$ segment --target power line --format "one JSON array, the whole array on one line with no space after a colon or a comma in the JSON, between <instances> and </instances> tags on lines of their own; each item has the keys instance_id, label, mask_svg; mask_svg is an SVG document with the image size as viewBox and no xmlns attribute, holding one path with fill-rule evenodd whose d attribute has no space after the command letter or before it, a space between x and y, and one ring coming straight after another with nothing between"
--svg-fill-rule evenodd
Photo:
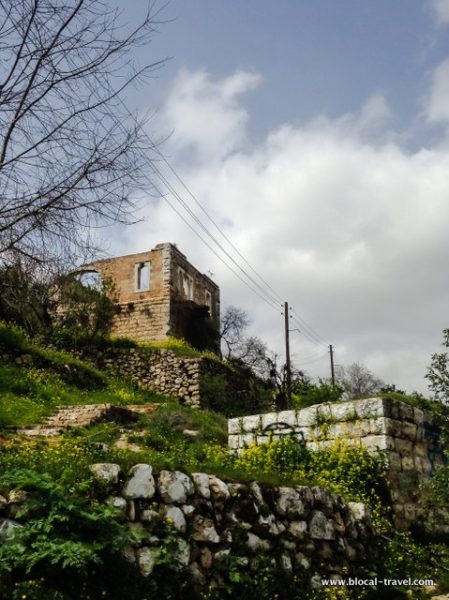
<instances>
[{"instance_id":1,"label":"power line","mask_svg":"<svg viewBox=\"0 0 449 600\"><path fill-rule=\"evenodd\" d=\"M277 308L274 306L263 296L256 290L253 288L221 257L215 250L198 232L185 218L182 214L154 184L155 183L151 183L159 194L167 203L172 209L193 232L230 271L243 283L252 291L256 294L265 302L272 308L274 308L277 312Z\"/></svg>"},{"instance_id":2,"label":"power line","mask_svg":"<svg viewBox=\"0 0 449 600\"><path fill-rule=\"evenodd\" d=\"M181 184L204 214L238 255L252 271L272 293L267 292L252 276L247 273L213 235L200 219L191 209L151 159L145 155L145 158L153 172L171 192L174 197L194 221L233 263L253 285L259 289L260 293L244 280L204 239L194 228L157 188L151 180L150 182L169 205L183 221L215 255L226 266L252 291L266 303L277 310L277 300L283 302L282 298L276 291L258 272L249 262L205 209L184 181L178 174L145 130L144 136L172 173ZM299 316L297 312L293 311L296 316L294 318L302 330L304 336L317 345L326 343L320 335ZM121 99L119 100L128 115L132 117L130 112Z\"/></svg>"},{"instance_id":3,"label":"power line","mask_svg":"<svg viewBox=\"0 0 449 600\"><path fill-rule=\"evenodd\" d=\"M171 184L161 172L153 163L149 164L156 175L166 186L192 218L201 228L217 245L221 250L239 269L262 293L267 295L273 306L276 301L272 295L267 294L266 290L251 277L235 260L223 246L210 232L204 224L181 197ZM301 333L313 343L319 346L327 342L321 342L310 326L301 318L299 322L299 315L293 318L301 328ZM264 281L262 277L249 265L252 270L258 275L260 279ZM196 203L202 208L198 201L195 199ZM274 291L272 287L267 284L270 289ZM159 150L158 152L162 157L163 155ZM209 216L207 212L203 209L206 215ZM281 298L276 292L276 297ZM175 172L173 168L170 167L173 172ZM220 229L218 230L224 235ZM216 223L211 219L214 224ZM293 312L297 315L296 311Z\"/></svg>"},{"instance_id":4,"label":"power line","mask_svg":"<svg viewBox=\"0 0 449 600\"><path fill-rule=\"evenodd\" d=\"M312 327L308 325L306 321L293 309L292 311L294 315L294 318L299 321L299 323L309 331L311 336L315 338L317 341L321 341L322 343L326 344L326 342L322 336L315 331Z\"/></svg>"},{"instance_id":5,"label":"power line","mask_svg":"<svg viewBox=\"0 0 449 600\"><path fill-rule=\"evenodd\" d=\"M271 301L273 305L277 305L276 299L265 291L263 287L254 280L237 262L227 251L222 245L210 232L207 228L174 188L157 167L156 167L151 162L150 166L155 174L165 185L172 194L178 201L184 209L205 233L231 261L247 278L255 286L263 293L266 294L267 298Z\"/></svg>"},{"instance_id":6,"label":"power line","mask_svg":"<svg viewBox=\"0 0 449 600\"><path fill-rule=\"evenodd\" d=\"M264 285L273 292L274 296L282 303L283 299L276 291L260 274L249 262L232 241L224 232L222 229L210 215L199 201L196 196L187 185L185 182L175 170L162 152L154 145L155 150L169 169L184 188L200 209L228 243L257 277L261 280ZM150 142L154 144L150 136L146 134Z\"/></svg>"},{"instance_id":7,"label":"power line","mask_svg":"<svg viewBox=\"0 0 449 600\"><path fill-rule=\"evenodd\" d=\"M157 153L168 168L187 192L196 204L221 235L251 270L274 295L271 299L275 297L282 303L285 301L275 290L260 274L249 262L245 257L206 210L192 191L182 178L173 167L166 157L153 141L149 135L145 133L147 138L154 148ZM300 324L304 329L303 334L310 339L311 337L316 343L328 343L293 310L298 319L300 319ZM235 264L237 264L235 260L225 251L219 242L207 231L208 234ZM249 277L250 277L238 264L237 266ZM251 277L250 280L262 289Z\"/></svg>"},{"instance_id":8,"label":"power line","mask_svg":"<svg viewBox=\"0 0 449 600\"><path fill-rule=\"evenodd\" d=\"M325 354L320 354L322 355L316 357L309 360L302 360L295 357L295 360L300 366L309 364L322 360L327 357L327 353Z\"/></svg>"}]
</instances>

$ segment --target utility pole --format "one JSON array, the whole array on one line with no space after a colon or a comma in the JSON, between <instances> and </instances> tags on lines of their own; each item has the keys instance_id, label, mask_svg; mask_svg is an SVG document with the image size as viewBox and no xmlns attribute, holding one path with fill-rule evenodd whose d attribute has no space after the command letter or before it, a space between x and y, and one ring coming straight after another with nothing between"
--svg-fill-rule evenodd
<instances>
[{"instance_id":1,"label":"utility pole","mask_svg":"<svg viewBox=\"0 0 449 600\"><path fill-rule=\"evenodd\" d=\"M284 302L284 307L285 334L286 354L286 402L289 409L291 406L291 368L290 353L289 330L289 309L288 302Z\"/></svg>"},{"instance_id":2,"label":"utility pole","mask_svg":"<svg viewBox=\"0 0 449 600\"><path fill-rule=\"evenodd\" d=\"M330 356L331 372L332 387L335 388L335 379L334 360L333 349L333 345L329 345Z\"/></svg>"}]
</instances>

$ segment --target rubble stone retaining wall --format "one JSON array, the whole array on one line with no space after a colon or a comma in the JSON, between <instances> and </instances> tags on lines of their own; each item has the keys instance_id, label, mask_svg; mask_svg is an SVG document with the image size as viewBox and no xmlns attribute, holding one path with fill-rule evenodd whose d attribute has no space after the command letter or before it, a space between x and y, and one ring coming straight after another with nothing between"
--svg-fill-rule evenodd
<instances>
[{"instance_id":1,"label":"rubble stone retaining wall","mask_svg":"<svg viewBox=\"0 0 449 600\"><path fill-rule=\"evenodd\" d=\"M180 356L167 349L154 350L140 346L135 348L118 348L113 346L100 349L89 347L70 351L79 358L88 360L101 369L131 379L140 387L178 398L183 403L190 406L222 410L227 406L237 414L250 410L249 406L264 406L258 392L254 393L255 377L242 370L234 369L219 361L205 356L193 357ZM257 380L258 387L263 390L264 382ZM214 384L214 380L219 383L218 388ZM212 380L212 389L208 389Z\"/></svg>"},{"instance_id":2,"label":"rubble stone retaining wall","mask_svg":"<svg viewBox=\"0 0 449 600\"><path fill-rule=\"evenodd\" d=\"M182 357L167 349L153 350L141 348L109 348L102 350L94 350L84 349L80 354L82 358L89 359L101 369L132 379L141 387L154 390L162 394L178 397L184 403L194 406L200 406L200 377L203 359L195 357Z\"/></svg>"},{"instance_id":3,"label":"rubble stone retaining wall","mask_svg":"<svg viewBox=\"0 0 449 600\"><path fill-rule=\"evenodd\" d=\"M331 444L340 438L349 443L364 447L373 452L380 450L386 455L387 472L394 512L394 519L397 527L406 528L423 514L419 487L430 478L435 467L443 462L443 450L440 443L440 431L435 414L396 400L379 398L369 398L360 400L314 405L301 410L293 410L254 415L228 420L229 436L229 447L238 451L251 444L259 444L271 438L278 439L284 435L293 434L305 443L308 448L313 449Z\"/></svg>"},{"instance_id":4,"label":"rubble stone retaining wall","mask_svg":"<svg viewBox=\"0 0 449 600\"><path fill-rule=\"evenodd\" d=\"M308 582L319 587L321 577L326 577L356 574L373 559L375 546L370 513L363 503L346 503L341 496L336 495L321 487L265 487L255 482L250 484L226 483L215 476L196 472L190 476L178 471L161 471L157 476L148 464L136 464L125 477L117 464L101 463L90 466L94 476L109 486L109 496L105 502L121 511L130 528L139 532L140 541L125 549L125 556L146 578L152 573L161 554L163 537L161 525L170 523L173 532L171 564L188 570L199 586L206 584L221 585L220 571L229 559L244 561L250 570L255 568L254 562L263 554L277 566L285 571L301 571ZM6 498L0 498L4 518L0 518L0 543L25 521L17 516L17 495L12 490Z\"/></svg>"}]
</instances>

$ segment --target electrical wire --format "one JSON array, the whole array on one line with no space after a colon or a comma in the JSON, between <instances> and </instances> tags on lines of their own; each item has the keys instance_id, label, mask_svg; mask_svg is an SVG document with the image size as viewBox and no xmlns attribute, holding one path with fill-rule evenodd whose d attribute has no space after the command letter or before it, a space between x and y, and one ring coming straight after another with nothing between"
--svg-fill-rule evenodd
<instances>
[{"instance_id":1,"label":"electrical wire","mask_svg":"<svg viewBox=\"0 0 449 600\"><path fill-rule=\"evenodd\" d=\"M304 360L294 357L295 362L299 365L301 366L310 364L316 362L320 360L324 360L325 357L326 359L327 354L321 354L321 355L312 359L308 360Z\"/></svg>"},{"instance_id":2,"label":"electrical wire","mask_svg":"<svg viewBox=\"0 0 449 600\"><path fill-rule=\"evenodd\" d=\"M271 290L276 298L283 303L283 299L275 290L260 274L249 262L222 229L210 215L199 201L195 195L179 175L159 148L155 145L150 136L146 134L149 140L153 145L157 153L169 169L203 213L214 226L221 235L236 253L267 288Z\"/></svg>"},{"instance_id":3,"label":"electrical wire","mask_svg":"<svg viewBox=\"0 0 449 600\"><path fill-rule=\"evenodd\" d=\"M149 164L155 174L165 185L168 189L194 221L228 258L247 278L255 286L276 306L278 301L271 295L266 293L263 287L254 280L237 262L216 239L198 217L190 208L188 205L161 172L154 164Z\"/></svg>"},{"instance_id":4,"label":"electrical wire","mask_svg":"<svg viewBox=\"0 0 449 600\"><path fill-rule=\"evenodd\" d=\"M261 295L258 291L253 288L231 267L199 233L185 218L182 214L155 185L154 182L152 184L161 197L163 198L172 209L193 232L213 253L238 279L272 308L274 308L277 312L277 308L270 304L266 298Z\"/></svg>"},{"instance_id":5,"label":"electrical wire","mask_svg":"<svg viewBox=\"0 0 449 600\"><path fill-rule=\"evenodd\" d=\"M293 308L292 312L296 321L297 321L305 328L309 331L311 336L318 341L321 341L322 343L326 343L325 339L319 334L310 326L307 323Z\"/></svg>"},{"instance_id":6,"label":"electrical wire","mask_svg":"<svg viewBox=\"0 0 449 600\"><path fill-rule=\"evenodd\" d=\"M177 209L170 203L165 194L160 194L167 203L199 238L230 271L252 291L267 304L278 311L277 301L284 301L280 295L260 274L249 262L206 210L152 139L147 132L143 132L144 137L148 140L152 148L157 154L207 218L236 253L259 279L270 292L265 289L238 263L209 230L156 165L155 161L146 156L146 160L152 171L166 187L190 217L218 247L223 253L257 289L244 280L204 239ZM293 309L295 322L300 326L301 332L307 339L320 347L325 340ZM121 99L121 104L129 116L133 117ZM154 182L150 180L150 184L154 186Z\"/></svg>"}]
</instances>

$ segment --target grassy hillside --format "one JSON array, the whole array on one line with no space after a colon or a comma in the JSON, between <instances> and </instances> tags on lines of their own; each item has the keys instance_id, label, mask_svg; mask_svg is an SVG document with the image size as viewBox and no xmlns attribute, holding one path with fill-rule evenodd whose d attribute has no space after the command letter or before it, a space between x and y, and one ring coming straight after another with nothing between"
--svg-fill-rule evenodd
<instances>
[{"instance_id":1,"label":"grassy hillside","mask_svg":"<svg viewBox=\"0 0 449 600\"><path fill-rule=\"evenodd\" d=\"M449 588L444 576L446 571L429 566L429 556L449 570L449 553L446 545L421 545L408 534L397 534L386 519L389 509L388 498L385 493L382 457L370 455L365 450L340 443L323 450L311 452L290 438L247 449L240 457L227 450L227 420L221 413L182 406L173 399L138 389L127 381L111 377L88 363L75 359L68 352L51 350L28 339L20 330L0 324L0 474L0 494L2 481L24 479L58 490L58 500L72 507L72 500L97 507L98 488L88 467L94 462L117 462L124 471L136 463L150 463L156 474L162 469L178 469L188 472L200 471L217 474L220 478L244 481L257 480L268 485L319 484L341 494L348 500L363 501L372 508L377 528L391 539L385 546L381 562L373 567L378 574L438 577L443 589ZM17 433L11 426L20 427L42 422L61 405L74 405L108 403L115 405L153 403L158 406L152 414L139 416L137 422L125 426L114 422L70 429L60 436L45 438L28 438ZM28 581L23 580L24 595L16 597L41 599L50 597L44 583L42 595L30 595ZM343 595L319 596L323 598L365 598L348 592ZM406 598L406 590L401 589L392 598ZM447 478L442 477L442 490L447 490ZM426 596L414 590L417 598Z\"/></svg>"},{"instance_id":2,"label":"grassy hillside","mask_svg":"<svg viewBox=\"0 0 449 600\"><path fill-rule=\"evenodd\" d=\"M42 423L46 417L53 413L59 405L76 405L109 403L115 405L140 404L166 401L167 398L151 391L139 390L127 381L116 379L97 369L89 363L76 359L67 352L50 350L28 339L20 329L10 327L0 322L0 427L11 426L23 426Z\"/></svg>"}]
</instances>

